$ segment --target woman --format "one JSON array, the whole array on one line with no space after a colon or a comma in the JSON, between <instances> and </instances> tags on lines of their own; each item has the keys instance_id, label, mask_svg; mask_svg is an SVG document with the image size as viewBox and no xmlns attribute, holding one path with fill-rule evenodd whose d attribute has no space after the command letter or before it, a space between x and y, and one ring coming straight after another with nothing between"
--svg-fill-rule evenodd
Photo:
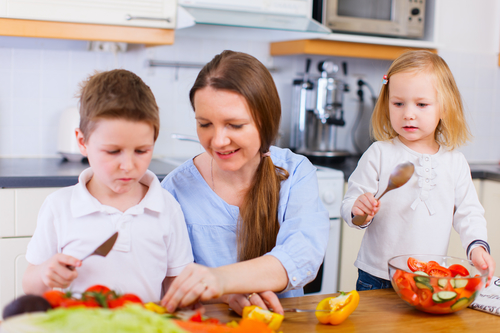
<instances>
[{"instance_id":1,"label":"woman","mask_svg":"<svg viewBox=\"0 0 500 333\"><path fill-rule=\"evenodd\" d=\"M272 76L258 60L248 54L226 51L218 55L201 70L190 92L190 100L195 112L198 138L206 151L185 163L167 176L161 184L179 201L185 216L196 264L187 267L173 282L162 301L170 312L178 306L185 306L198 300L205 301L218 298L240 314L244 306L254 304L280 312L282 308L274 292L279 292L281 297L303 296L303 285L314 279L325 254L328 238L329 222L328 213L319 199L315 167L305 158L286 149L270 146L277 136L281 114L280 101Z\"/></svg>"}]
</instances>

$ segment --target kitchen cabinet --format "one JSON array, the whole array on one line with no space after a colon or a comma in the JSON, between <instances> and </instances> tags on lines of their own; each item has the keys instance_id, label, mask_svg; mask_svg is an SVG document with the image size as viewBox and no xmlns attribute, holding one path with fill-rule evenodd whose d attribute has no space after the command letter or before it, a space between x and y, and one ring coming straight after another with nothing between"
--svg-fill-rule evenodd
<instances>
[{"instance_id":1,"label":"kitchen cabinet","mask_svg":"<svg viewBox=\"0 0 500 333\"><path fill-rule=\"evenodd\" d=\"M28 265L25 256L28 243L35 230L38 212L44 201L47 196L59 188L20 188L18 189L0 189L0 210L2 214L0 217L0 267L3 267L0 271L0 307L2 308L14 299L24 294L22 288L22 277Z\"/></svg>"},{"instance_id":2,"label":"kitchen cabinet","mask_svg":"<svg viewBox=\"0 0 500 333\"><path fill-rule=\"evenodd\" d=\"M81 0L66 1L62 0L23 0L0 0L0 35L27 37L106 41L161 45L174 43L174 29L176 25L177 0L145 0L140 2L105 0L97 2L92 2Z\"/></svg>"},{"instance_id":3,"label":"kitchen cabinet","mask_svg":"<svg viewBox=\"0 0 500 333\"><path fill-rule=\"evenodd\" d=\"M389 45L347 41L337 40L313 39L307 40L299 40L276 42L271 43L270 52L272 56L295 55L301 54L350 57L389 60L393 60L406 51L420 49L426 49L437 54L437 49L432 47L431 44L416 43L416 45L422 44L423 46L408 47L410 46Z\"/></svg>"},{"instance_id":4,"label":"kitchen cabinet","mask_svg":"<svg viewBox=\"0 0 500 333\"><path fill-rule=\"evenodd\" d=\"M438 14L439 7L437 1L431 0L427 0L426 5L425 34L422 40L361 35L340 33L320 34L314 38L282 41L278 41L271 43L270 52L272 56L279 56L305 54L312 55L335 56L376 59L393 60L406 51L414 49L426 49L432 52L437 53L438 46L437 39L436 19L439 15Z\"/></svg>"}]
</instances>

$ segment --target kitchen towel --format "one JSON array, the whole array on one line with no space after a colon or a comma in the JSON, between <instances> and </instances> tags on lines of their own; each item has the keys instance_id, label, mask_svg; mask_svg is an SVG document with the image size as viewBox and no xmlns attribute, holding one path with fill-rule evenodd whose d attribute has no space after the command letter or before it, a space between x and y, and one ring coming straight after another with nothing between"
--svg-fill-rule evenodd
<instances>
[{"instance_id":1,"label":"kitchen towel","mask_svg":"<svg viewBox=\"0 0 500 333\"><path fill-rule=\"evenodd\" d=\"M482 311L496 315L500 316L500 278L496 277L493 277L490 285L486 288L479 291L479 294L473 302L469 306L470 308Z\"/></svg>"}]
</instances>

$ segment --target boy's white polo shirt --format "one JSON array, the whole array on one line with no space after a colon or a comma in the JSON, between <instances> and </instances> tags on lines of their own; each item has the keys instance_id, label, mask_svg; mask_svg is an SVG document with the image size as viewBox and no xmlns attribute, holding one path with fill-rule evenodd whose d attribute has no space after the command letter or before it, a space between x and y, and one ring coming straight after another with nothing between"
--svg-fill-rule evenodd
<instances>
[{"instance_id":1,"label":"boy's white polo shirt","mask_svg":"<svg viewBox=\"0 0 500 333\"><path fill-rule=\"evenodd\" d=\"M92 252L116 231L120 232L118 238L108 257L91 256L84 260L81 267L77 268L78 275L69 288L75 292L81 292L92 285L99 284L104 285L121 293L135 293L145 302L160 300L162 280L167 276L177 276L187 264L193 262L191 246L183 214L180 206L170 193L162 188L156 176L149 169L140 181L150 188L140 203L124 212L102 204L87 191L86 184L93 175L92 169L88 168L81 173L78 184L57 191L48 196L40 210L36 230L28 246L26 258L31 264L39 265L58 253L63 253L80 259Z\"/></svg>"}]
</instances>

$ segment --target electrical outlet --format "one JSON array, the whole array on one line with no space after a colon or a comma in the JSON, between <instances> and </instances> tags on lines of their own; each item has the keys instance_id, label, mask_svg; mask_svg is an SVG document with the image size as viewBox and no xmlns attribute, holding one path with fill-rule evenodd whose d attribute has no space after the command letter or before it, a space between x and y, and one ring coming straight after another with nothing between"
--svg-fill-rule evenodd
<instances>
[{"instance_id":1,"label":"electrical outlet","mask_svg":"<svg viewBox=\"0 0 500 333\"><path fill-rule=\"evenodd\" d=\"M90 41L88 43L88 49L89 51L100 52L111 52L115 53L120 52L126 52L127 48L127 43L115 42Z\"/></svg>"}]
</instances>

